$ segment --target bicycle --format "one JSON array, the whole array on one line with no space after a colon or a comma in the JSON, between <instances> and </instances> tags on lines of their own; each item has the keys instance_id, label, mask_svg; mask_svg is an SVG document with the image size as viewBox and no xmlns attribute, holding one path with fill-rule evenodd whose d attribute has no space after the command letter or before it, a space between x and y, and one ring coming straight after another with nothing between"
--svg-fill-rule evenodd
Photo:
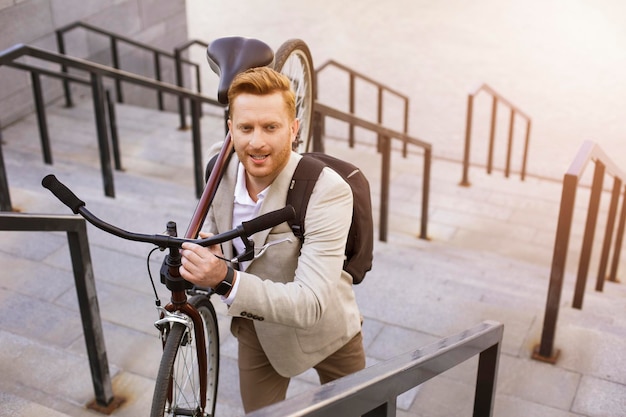
<instances>
[{"instance_id":1,"label":"bicycle","mask_svg":"<svg viewBox=\"0 0 626 417\"><path fill-rule=\"evenodd\" d=\"M163 345L163 352L157 376L150 417L177 416L192 416L205 417L214 416L219 374L219 336L216 312L210 300L213 290L197 288L180 277L178 270L180 263L179 251L183 242L190 241L203 246L218 244L238 238L242 239L246 250L230 262L243 262L263 255L267 245L257 250L249 237L257 232L294 219L296 211L290 206L262 215L231 230L208 238L197 239L232 149L232 142L228 133L183 239L178 237L176 223L168 222L165 234L149 235L130 232L105 222L86 209L85 203L51 174L42 179L42 184L75 213L82 216L97 228L124 239L152 244L156 246L148 256L156 249L169 249L160 271L161 281L171 292L171 302L162 308L156 295L160 317L155 323ZM296 39L287 41L277 50L276 61L270 47L255 39L236 37L215 39L207 48L207 58L212 69L219 75L218 100L227 105L227 90L235 75L249 68L274 64L274 69L287 75L297 96L297 116L301 121L301 129L293 146L293 150L304 151L309 147L314 91L311 53L303 41Z\"/></svg>"}]
</instances>

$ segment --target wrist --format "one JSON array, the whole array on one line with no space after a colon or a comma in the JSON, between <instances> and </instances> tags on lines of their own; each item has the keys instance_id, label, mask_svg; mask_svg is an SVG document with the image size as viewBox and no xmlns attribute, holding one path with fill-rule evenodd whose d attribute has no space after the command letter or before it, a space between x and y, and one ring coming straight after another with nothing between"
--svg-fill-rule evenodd
<instances>
[{"instance_id":1,"label":"wrist","mask_svg":"<svg viewBox=\"0 0 626 417\"><path fill-rule=\"evenodd\" d=\"M226 274L223 280L214 288L214 292L220 295L225 296L229 293L233 286L234 276L234 269L228 265Z\"/></svg>"}]
</instances>

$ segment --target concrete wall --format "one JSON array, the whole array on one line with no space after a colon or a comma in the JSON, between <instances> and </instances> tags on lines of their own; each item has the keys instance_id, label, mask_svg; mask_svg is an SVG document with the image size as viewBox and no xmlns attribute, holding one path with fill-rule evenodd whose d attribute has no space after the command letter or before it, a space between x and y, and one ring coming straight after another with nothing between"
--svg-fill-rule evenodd
<instances>
[{"instance_id":1,"label":"concrete wall","mask_svg":"<svg viewBox=\"0 0 626 417\"><path fill-rule=\"evenodd\" d=\"M0 0L0 51L17 44L26 44L57 52L55 30L76 21L81 21L172 53L174 47L187 41L186 0ZM28 72L0 66L0 127L5 126L34 111L30 76ZM111 65L108 38L78 28L66 34L66 53L73 56L90 59L103 64ZM121 69L154 77L152 54L120 45ZM150 91L124 86L124 102L156 107L156 94ZM47 103L61 98L61 82L43 76L44 97ZM174 65L170 60L162 60L163 81L174 82ZM87 94L86 88L75 88L77 94ZM167 98L170 103L174 98Z\"/></svg>"}]
</instances>

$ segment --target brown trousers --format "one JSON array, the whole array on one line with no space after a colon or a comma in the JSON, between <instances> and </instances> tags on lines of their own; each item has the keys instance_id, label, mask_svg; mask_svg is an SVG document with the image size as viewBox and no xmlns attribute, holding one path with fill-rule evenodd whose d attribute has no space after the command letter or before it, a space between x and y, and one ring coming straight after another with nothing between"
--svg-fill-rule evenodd
<instances>
[{"instance_id":1,"label":"brown trousers","mask_svg":"<svg viewBox=\"0 0 626 417\"><path fill-rule=\"evenodd\" d=\"M264 352L257 337L253 322L247 319L235 318L243 321L240 325L238 333L238 343L240 390L245 413L249 413L255 410L285 399L290 379L282 376L275 371ZM321 385L365 368L365 354L362 341L362 335L360 332L336 352L332 354L314 367L318 374Z\"/></svg>"}]
</instances>

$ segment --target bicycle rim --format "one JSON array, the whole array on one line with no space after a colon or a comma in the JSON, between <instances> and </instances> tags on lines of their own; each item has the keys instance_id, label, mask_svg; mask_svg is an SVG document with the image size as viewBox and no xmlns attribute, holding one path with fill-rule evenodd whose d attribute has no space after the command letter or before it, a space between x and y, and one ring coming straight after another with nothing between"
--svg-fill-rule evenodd
<instances>
[{"instance_id":1,"label":"bicycle rim","mask_svg":"<svg viewBox=\"0 0 626 417\"><path fill-rule=\"evenodd\" d=\"M310 141L312 129L313 106L315 94L315 79L312 59L310 51L305 42L299 39L291 39L282 44L275 54L275 60L274 69L284 74L290 79L292 87L296 96L296 116L300 122L300 128L293 149L301 153L310 150Z\"/></svg>"},{"instance_id":2,"label":"bicycle rim","mask_svg":"<svg viewBox=\"0 0 626 417\"><path fill-rule=\"evenodd\" d=\"M201 409L199 373L197 352L193 329L179 323L173 323L166 335L162 358L156 381L151 413L151 417L195 416L202 417L214 416L219 372L219 340L217 320L213 306L208 298L204 296L197 296L190 299L189 303L195 306L201 316L205 332L205 336L207 363L207 376L206 405L203 413Z\"/></svg>"}]
</instances>

